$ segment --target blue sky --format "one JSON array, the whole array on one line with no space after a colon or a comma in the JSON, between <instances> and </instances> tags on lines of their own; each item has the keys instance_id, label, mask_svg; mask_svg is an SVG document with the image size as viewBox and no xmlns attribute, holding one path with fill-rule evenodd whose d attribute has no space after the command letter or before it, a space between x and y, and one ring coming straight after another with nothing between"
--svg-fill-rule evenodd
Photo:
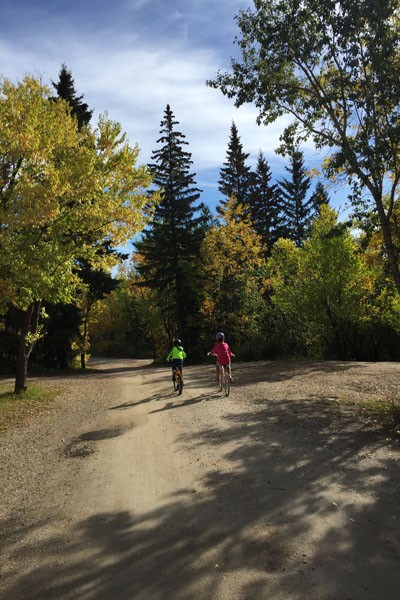
<instances>
[{"instance_id":1,"label":"blue sky","mask_svg":"<svg viewBox=\"0 0 400 600\"><path fill-rule=\"evenodd\" d=\"M112 119L120 122L131 144L138 144L140 151L139 163L149 163L152 150L157 149L160 125L166 105L170 105L179 124L178 128L186 137L198 186L203 189L202 199L213 209L220 198L218 187L219 170L225 160L231 122L235 120L245 152L250 152L249 163L255 162L260 149L264 152L275 176L283 177L286 161L274 153L286 120L282 119L269 127L256 126L256 108L248 106L238 109L218 91L206 87L205 81L213 77L218 69L227 69L237 50L233 42L238 32L234 18L240 9L253 5L250 0L83 0L2 0L0 30L0 75L17 83L27 73L40 77L45 85L57 80L61 66L64 62L74 77L76 91L94 111L93 123L104 111ZM318 166L319 160L311 145L303 148L308 167ZM331 190L332 204L340 210L344 205L345 194L339 190Z\"/></svg>"}]
</instances>

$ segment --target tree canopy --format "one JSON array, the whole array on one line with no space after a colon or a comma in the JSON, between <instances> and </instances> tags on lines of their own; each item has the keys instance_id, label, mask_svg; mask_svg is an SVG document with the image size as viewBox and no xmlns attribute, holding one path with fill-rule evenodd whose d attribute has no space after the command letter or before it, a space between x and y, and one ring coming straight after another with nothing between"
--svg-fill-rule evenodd
<instances>
[{"instance_id":1,"label":"tree canopy","mask_svg":"<svg viewBox=\"0 0 400 600\"><path fill-rule=\"evenodd\" d=\"M79 283L75 267L77 258L102 266L111 256L97 253L96 241L105 240L115 247L124 243L144 226L157 198L149 198L144 192L152 180L146 167L137 167L138 148L129 146L119 124L108 120L107 116L100 117L97 128L79 127L66 100L53 100L49 90L33 77L28 76L20 83L14 84L5 79L0 86L0 222L0 286L3 302L7 300L33 317L35 324L32 330L30 318L22 338L24 347L28 347L34 338L39 317L38 309L42 301L65 302L71 300Z\"/></svg>"},{"instance_id":2,"label":"tree canopy","mask_svg":"<svg viewBox=\"0 0 400 600\"><path fill-rule=\"evenodd\" d=\"M254 0L254 9L241 10L236 19L242 36L237 40L241 53L241 60L232 60L231 72L218 74L209 84L235 100L237 106L253 101L259 110L259 121L268 124L285 114L293 115L294 123L286 129L283 138L286 143L300 142L311 136L317 148L327 148L330 152L325 164L326 171L332 175L344 174L368 191L374 202L379 217L390 266L397 288L400 293L400 276L391 231L391 220L400 177L399 149L400 139L400 79L398 75L400 60L400 37L399 0ZM382 199L386 188L389 201L386 205Z\"/></svg>"}]
</instances>

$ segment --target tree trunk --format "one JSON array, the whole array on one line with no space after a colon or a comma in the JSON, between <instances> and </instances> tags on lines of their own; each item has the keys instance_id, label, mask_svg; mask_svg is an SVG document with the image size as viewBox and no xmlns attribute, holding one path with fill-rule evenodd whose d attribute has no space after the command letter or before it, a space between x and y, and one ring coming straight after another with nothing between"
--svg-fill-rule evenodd
<instances>
[{"instance_id":1,"label":"tree trunk","mask_svg":"<svg viewBox=\"0 0 400 600\"><path fill-rule=\"evenodd\" d=\"M382 201L382 197L375 194L374 198L380 221L384 244L388 259L390 271L391 271L398 293L400 294L400 273L398 264L397 255L393 241L392 233L389 220L388 220Z\"/></svg>"},{"instance_id":2,"label":"tree trunk","mask_svg":"<svg viewBox=\"0 0 400 600\"><path fill-rule=\"evenodd\" d=\"M36 301L30 305L25 313L24 325L23 326L20 337L19 349L16 366L16 374L14 392L17 394L25 390L26 390L27 373L28 361L35 342L35 337L38 330L40 313L41 301ZM27 340L28 334L31 334L33 339Z\"/></svg>"},{"instance_id":3,"label":"tree trunk","mask_svg":"<svg viewBox=\"0 0 400 600\"><path fill-rule=\"evenodd\" d=\"M84 346L80 356L81 362L81 368L84 369L86 368L86 350L88 347L88 327L89 317L90 307L88 307L85 313L84 326L83 338L83 342Z\"/></svg>"}]
</instances>

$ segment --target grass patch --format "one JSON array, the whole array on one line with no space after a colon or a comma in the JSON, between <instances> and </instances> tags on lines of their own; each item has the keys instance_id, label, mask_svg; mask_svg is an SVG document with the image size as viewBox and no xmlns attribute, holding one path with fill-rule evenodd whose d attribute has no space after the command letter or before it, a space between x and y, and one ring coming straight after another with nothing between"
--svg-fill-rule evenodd
<instances>
[{"instance_id":1,"label":"grass patch","mask_svg":"<svg viewBox=\"0 0 400 600\"><path fill-rule=\"evenodd\" d=\"M371 424L382 428L395 437L400 438L400 401L397 399L366 399L356 404L357 407L366 421Z\"/></svg>"},{"instance_id":2,"label":"grass patch","mask_svg":"<svg viewBox=\"0 0 400 600\"><path fill-rule=\"evenodd\" d=\"M388 428L396 430L396 434L400 434L400 401L390 401L367 401L363 407L363 412L368 413L369 418L378 424Z\"/></svg>"},{"instance_id":3,"label":"grass patch","mask_svg":"<svg viewBox=\"0 0 400 600\"><path fill-rule=\"evenodd\" d=\"M44 412L55 399L60 392L55 388L46 387L35 385L30 387L25 391L15 395L11 387L0 385L0 433L3 433L9 429L15 427L25 424L40 414Z\"/></svg>"}]
</instances>

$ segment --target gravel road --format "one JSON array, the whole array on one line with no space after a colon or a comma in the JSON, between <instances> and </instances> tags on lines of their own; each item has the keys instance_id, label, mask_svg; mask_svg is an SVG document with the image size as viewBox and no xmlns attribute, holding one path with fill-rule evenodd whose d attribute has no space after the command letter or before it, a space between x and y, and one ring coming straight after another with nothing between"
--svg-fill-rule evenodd
<instances>
[{"instance_id":1,"label":"gravel road","mask_svg":"<svg viewBox=\"0 0 400 600\"><path fill-rule=\"evenodd\" d=\"M61 393L47 411L27 424L0 436L0 514L1 532L0 599L11 600L398 600L400 585L400 449L397 441L361 418L353 403L367 398L373 400L397 396L400 380L400 365L394 363L266 362L234 365L235 382L227 399L215 387L213 366L186 366L183 396L173 394L169 368L155 368L145 361L92 359L88 372L43 379L42 383L59 387Z\"/></svg>"}]
</instances>

